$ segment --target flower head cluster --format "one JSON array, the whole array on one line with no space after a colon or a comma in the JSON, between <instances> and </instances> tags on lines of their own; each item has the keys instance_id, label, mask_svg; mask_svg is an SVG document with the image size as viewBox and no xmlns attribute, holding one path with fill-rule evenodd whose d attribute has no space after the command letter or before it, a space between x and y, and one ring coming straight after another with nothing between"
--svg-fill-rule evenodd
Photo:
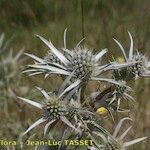
<instances>
[{"instance_id":1,"label":"flower head cluster","mask_svg":"<svg viewBox=\"0 0 150 150\"><path fill-rule=\"evenodd\" d=\"M101 74L107 71L115 70L120 68L124 68L124 67L133 65L134 62L121 64L117 64L116 62L112 62L107 64L102 64L101 61L102 57L107 53L107 49L104 49L97 53L98 54L93 54L92 51L84 47L80 47L79 44L73 49L69 51L66 47L66 31L65 29L64 36L64 46L65 47L60 50L56 49L53 44L42 37L38 36L50 49L47 55L43 59L36 56L32 54L26 54L34 60L35 64L29 65L28 64L28 69L23 72L29 72L31 76L32 75L40 74L44 74L46 78L49 74L58 74L66 77L67 76L71 76L76 86L83 84L87 81L92 80L100 81L104 82L108 82L112 84L118 84L115 80L104 78L99 77Z\"/></svg>"},{"instance_id":2,"label":"flower head cluster","mask_svg":"<svg viewBox=\"0 0 150 150\"><path fill-rule=\"evenodd\" d=\"M121 64L115 61L104 64L102 62L102 57L106 54L108 50L104 49L97 53L94 53L90 50L84 47L79 46L81 42L74 47L74 48L70 50L66 48L66 29L64 35L64 47L60 49L55 48L53 44L42 37L38 36L49 48L49 50L47 54L44 58L40 58L32 54L25 54L34 60L34 64L28 66L27 70L23 71L31 75L42 74L46 77L52 74L60 75L63 81L58 90L54 93L48 93L42 89L38 88L44 96L44 102L40 103L27 99L19 97L21 100L34 106L41 110L42 110L42 117L27 129L24 133L24 135L36 126L42 123L46 123L44 130L45 135L52 124L57 124L57 122L63 122L64 128L61 140L63 142L66 137L70 138L79 139L83 137L88 138L94 141L94 145L88 148L91 150L123 150L127 147L143 140L147 137L140 138L129 142L124 142L123 139L129 131L131 127L128 128L121 136L117 136L120 129L124 120L131 120L128 118L124 118L120 121L112 135L101 126L101 118L99 114L110 112L112 117L111 109L116 110L121 110L119 107L122 99L126 99L134 101L134 98L127 93L133 90L127 85L130 77L144 76L149 75L150 64L145 58L145 57L137 52L133 54L133 40L131 34L129 33L130 38L131 42L129 53L129 57L128 59L122 46L118 41L114 39L121 49L125 60L125 62ZM88 81L97 81L102 85L104 84L100 82L108 82L108 88L102 90L104 91L93 92L91 98L87 97L85 98L86 89ZM68 127L72 130L66 135ZM98 142L95 136L101 139ZM103 77L107 75L110 77Z\"/></svg>"}]
</instances>

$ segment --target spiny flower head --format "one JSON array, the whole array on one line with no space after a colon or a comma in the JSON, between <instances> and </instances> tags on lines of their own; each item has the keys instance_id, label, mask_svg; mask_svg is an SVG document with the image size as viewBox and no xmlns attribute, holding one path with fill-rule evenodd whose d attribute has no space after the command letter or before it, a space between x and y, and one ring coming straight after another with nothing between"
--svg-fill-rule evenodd
<instances>
[{"instance_id":1,"label":"spiny flower head","mask_svg":"<svg viewBox=\"0 0 150 150\"><path fill-rule=\"evenodd\" d=\"M43 107L44 113L44 117L47 118L52 118L50 117L54 118L59 119L61 115L66 116L69 112L68 113L67 103L66 105L65 101L57 100L59 99L54 99L54 97L50 99L45 102L44 103Z\"/></svg>"},{"instance_id":2,"label":"spiny flower head","mask_svg":"<svg viewBox=\"0 0 150 150\"><path fill-rule=\"evenodd\" d=\"M32 129L38 125L44 122L46 122L46 124L44 130L44 135L46 134L49 126L53 123L58 122L56 121L61 121L65 124L66 124L70 127L74 129L76 129L75 128L69 120L70 119L69 117L70 111L72 115L72 109L69 108L73 106L69 104L70 103L66 101L61 98L60 97L60 96L53 93L48 93L44 90L38 87L37 89L43 94L44 98L45 101L43 103L39 103L25 98L19 97L18 98L27 103L32 105L41 110L42 110L43 114L42 117L33 124L25 131L23 135L24 135L30 131Z\"/></svg>"},{"instance_id":3,"label":"spiny flower head","mask_svg":"<svg viewBox=\"0 0 150 150\"><path fill-rule=\"evenodd\" d=\"M127 80L131 80L134 76L136 80L139 76L140 77L150 76L150 61L148 61L148 58L144 55L139 53L137 49L134 53L133 40L133 39L130 33L131 32L128 32L130 39L130 45L129 54L128 58L123 47L115 38L114 40L118 45L120 48L122 52L126 63L129 62L136 62L131 66L129 66L125 68L126 70L126 77L122 77L125 78ZM121 71L125 71L123 68Z\"/></svg>"},{"instance_id":4,"label":"spiny flower head","mask_svg":"<svg viewBox=\"0 0 150 150\"><path fill-rule=\"evenodd\" d=\"M73 52L72 57L73 55L72 59L71 64L68 65L70 65L70 69L72 69L72 71L75 70L74 75L75 75L77 79L79 79L83 78L88 75L91 76L96 71L96 67L98 67L98 63L95 58L95 57L90 50L86 49L87 48L76 47Z\"/></svg>"}]
</instances>

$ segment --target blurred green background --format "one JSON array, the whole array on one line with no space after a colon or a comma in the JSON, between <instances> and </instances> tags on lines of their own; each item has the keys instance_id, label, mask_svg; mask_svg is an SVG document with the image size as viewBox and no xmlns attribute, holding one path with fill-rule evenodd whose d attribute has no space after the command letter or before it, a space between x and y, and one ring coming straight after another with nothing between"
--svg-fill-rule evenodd
<instances>
[{"instance_id":1,"label":"blurred green background","mask_svg":"<svg viewBox=\"0 0 150 150\"><path fill-rule=\"evenodd\" d=\"M129 38L127 34L127 30L129 30L133 36L134 40L134 44L137 49L141 52L150 55L149 46L150 48L150 26L149 28L150 20L150 0L10 0L0 0L0 33L5 33L7 38L13 35L16 35L11 45L17 54L17 51L24 47L26 52L34 53L36 55L40 56L46 54L46 48L42 42L34 36L38 34L44 37L52 39L51 40L57 48L64 46L63 45L63 33L66 27L68 28L67 37L67 47L70 48L74 47L82 38L82 37L86 37L85 44L89 47L95 50L95 51L107 47L109 50L109 54L119 57L121 54L119 49L113 40L113 37L117 38L121 42L122 42L128 52L129 42ZM133 113L133 116L135 116L135 121L131 137L134 138L139 136L150 135L150 79L145 78L137 81L134 89L136 90L135 98L137 102L136 108ZM148 150L149 148L148 140L142 143L144 144L139 144L133 147L133 150Z\"/></svg>"}]
</instances>

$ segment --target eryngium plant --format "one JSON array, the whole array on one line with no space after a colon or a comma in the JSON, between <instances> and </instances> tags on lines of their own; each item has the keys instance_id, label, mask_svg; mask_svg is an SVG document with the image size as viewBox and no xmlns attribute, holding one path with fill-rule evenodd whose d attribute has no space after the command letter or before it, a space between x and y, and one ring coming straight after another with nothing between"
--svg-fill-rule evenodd
<instances>
[{"instance_id":1,"label":"eryngium plant","mask_svg":"<svg viewBox=\"0 0 150 150\"><path fill-rule=\"evenodd\" d=\"M20 97L19 98L23 101L34 106L42 111L42 115L40 119L30 126L23 134L24 135L41 123L46 123L44 129L45 137L47 133L52 134L52 129L57 127L62 128L62 133L58 137L62 144L58 146L58 150L62 149L64 150L69 147L63 143L65 139L91 139L94 145L86 147L92 150L123 150L127 147L143 140L147 137L140 138L129 142L123 142L123 139L131 127L129 127L118 139L117 135L123 122L128 119L131 120L130 118L123 118L116 128L112 136L102 125L101 119L103 118L102 114L108 112L110 113L113 119L113 112L127 111L119 107L126 99L133 103L135 102L134 98L130 94L133 90L128 85L128 81L136 79L140 76L141 77L149 76L149 70L150 62L141 55L137 50L134 53L133 40L129 31L128 33L131 41L129 53L129 58L126 57L125 51L119 42L116 39L115 41L119 46L123 54L125 60L122 64L116 61L108 61L108 63L103 64L102 57L109 51L105 48L99 52L94 54L90 49L80 46L82 40L72 49L70 50L66 48L66 29L64 35L64 47L60 49L55 48L53 44L42 37L37 35L49 48L47 55L43 59L31 54L26 53L26 55L32 58L35 64L28 65L28 69L23 72L29 73L29 76L33 75L42 74L46 77L52 74L59 75L62 79L62 85L54 92L47 92L41 88L38 88L43 95L45 100L43 103ZM98 90L89 94L90 96L85 95L86 89L90 83L89 81L97 81L101 85L107 85L106 88L100 91ZM96 136L100 136L101 140L97 141ZM63 126L59 125L63 122ZM75 150L76 146L74 146Z\"/></svg>"}]
</instances>

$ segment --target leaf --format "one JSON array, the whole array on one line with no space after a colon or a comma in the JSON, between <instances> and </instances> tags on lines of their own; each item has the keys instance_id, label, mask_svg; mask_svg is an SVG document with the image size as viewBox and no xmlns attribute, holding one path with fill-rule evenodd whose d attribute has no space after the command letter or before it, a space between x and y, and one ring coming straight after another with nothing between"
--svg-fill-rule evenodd
<instances>
[{"instance_id":1,"label":"leaf","mask_svg":"<svg viewBox=\"0 0 150 150\"><path fill-rule=\"evenodd\" d=\"M130 44L129 55L129 59L132 59L133 53L133 39L129 31L128 32L130 39Z\"/></svg>"},{"instance_id":2,"label":"leaf","mask_svg":"<svg viewBox=\"0 0 150 150\"><path fill-rule=\"evenodd\" d=\"M64 49L66 49L66 39L67 27L64 32Z\"/></svg>"},{"instance_id":3,"label":"leaf","mask_svg":"<svg viewBox=\"0 0 150 150\"><path fill-rule=\"evenodd\" d=\"M67 92L78 86L81 82L81 80L78 80L76 81L68 87L60 94L59 99L61 97Z\"/></svg>"},{"instance_id":4,"label":"leaf","mask_svg":"<svg viewBox=\"0 0 150 150\"><path fill-rule=\"evenodd\" d=\"M77 86L69 92L65 98L63 99L70 100L71 99L73 95L74 95L79 88L79 85Z\"/></svg>"},{"instance_id":5,"label":"leaf","mask_svg":"<svg viewBox=\"0 0 150 150\"><path fill-rule=\"evenodd\" d=\"M92 133L100 137L104 142L105 144L107 142L107 138L104 136L105 135L101 133L96 131L93 131Z\"/></svg>"},{"instance_id":6,"label":"leaf","mask_svg":"<svg viewBox=\"0 0 150 150\"><path fill-rule=\"evenodd\" d=\"M60 60L62 62L66 65L70 63L68 59L59 51L55 48L53 44L42 37L38 35L35 36L39 37L50 49Z\"/></svg>"},{"instance_id":7,"label":"leaf","mask_svg":"<svg viewBox=\"0 0 150 150\"><path fill-rule=\"evenodd\" d=\"M120 48L126 61L127 61L127 57L124 49L120 43L121 42L117 41L114 37L113 39L117 44Z\"/></svg>"},{"instance_id":8,"label":"leaf","mask_svg":"<svg viewBox=\"0 0 150 150\"><path fill-rule=\"evenodd\" d=\"M123 147L127 147L133 145L146 139L148 138L146 137L141 137L143 138L138 138L134 140L127 142L123 143Z\"/></svg>"},{"instance_id":9,"label":"leaf","mask_svg":"<svg viewBox=\"0 0 150 150\"><path fill-rule=\"evenodd\" d=\"M30 74L27 76L32 76L40 74L43 74L43 72L35 72Z\"/></svg>"},{"instance_id":10,"label":"leaf","mask_svg":"<svg viewBox=\"0 0 150 150\"><path fill-rule=\"evenodd\" d=\"M70 72L63 70L59 68L53 67L55 66L45 65L40 65L34 64L36 65L28 65L28 67L39 69L45 70L51 72L51 71L56 73L57 74L70 75Z\"/></svg>"},{"instance_id":11,"label":"leaf","mask_svg":"<svg viewBox=\"0 0 150 150\"><path fill-rule=\"evenodd\" d=\"M85 37L79 41L75 47L75 48L78 47L79 47L79 46L86 38Z\"/></svg>"},{"instance_id":12,"label":"leaf","mask_svg":"<svg viewBox=\"0 0 150 150\"><path fill-rule=\"evenodd\" d=\"M45 136L50 125L56 121L57 120L53 120L49 121L45 126L44 131L44 136Z\"/></svg>"},{"instance_id":13,"label":"leaf","mask_svg":"<svg viewBox=\"0 0 150 150\"><path fill-rule=\"evenodd\" d=\"M75 70L63 81L63 82L60 87L58 93L59 96L64 90L72 77L73 77Z\"/></svg>"},{"instance_id":14,"label":"leaf","mask_svg":"<svg viewBox=\"0 0 150 150\"><path fill-rule=\"evenodd\" d=\"M40 63L45 63L44 60L32 54L26 53L24 54L30 57L36 61Z\"/></svg>"},{"instance_id":15,"label":"leaf","mask_svg":"<svg viewBox=\"0 0 150 150\"><path fill-rule=\"evenodd\" d=\"M67 127L65 127L65 130L64 128L63 133L61 138L61 142L59 143L61 143L58 148L58 150L61 150L61 148L64 142L65 136L65 135L67 132ZM64 149L64 148L63 147L63 149Z\"/></svg>"},{"instance_id":16,"label":"leaf","mask_svg":"<svg viewBox=\"0 0 150 150\"><path fill-rule=\"evenodd\" d=\"M26 134L35 127L40 124L46 121L46 120L47 119L41 118L38 120L27 129L23 134L23 136Z\"/></svg>"},{"instance_id":17,"label":"leaf","mask_svg":"<svg viewBox=\"0 0 150 150\"><path fill-rule=\"evenodd\" d=\"M28 99L20 97L18 97L19 99L24 101L25 102L30 104L38 108L42 109L43 107L43 105L41 104Z\"/></svg>"},{"instance_id":18,"label":"leaf","mask_svg":"<svg viewBox=\"0 0 150 150\"><path fill-rule=\"evenodd\" d=\"M43 95L46 99L50 99L50 97L46 91L39 87L36 87Z\"/></svg>"},{"instance_id":19,"label":"leaf","mask_svg":"<svg viewBox=\"0 0 150 150\"><path fill-rule=\"evenodd\" d=\"M122 84L116 81L116 80L104 78L99 78L94 77L90 78L93 80L104 81L102 82L107 82L118 85L122 85Z\"/></svg>"},{"instance_id":20,"label":"leaf","mask_svg":"<svg viewBox=\"0 0 150 150\"><path fill-rule=\"evenodd\" d=\"M95 56L95 60L96 62L99 61L99 60L102 56L108 52L108 48L107 50L106 48L102 50Z\"/></svg>"},{"instance_id":21,"label":"leaf","mask_svg":"<svg viewBox=\"0 0 150 150\"><path fill-rule=\"evenodd\" d=\"M101 131L107 135L110 135L108 131L101 126L99 125L95 122L91 122L92 126L93 125Z\"/></svg>"},{"instance_id":22,"label":"leaf","mask_svg":"<svg viewBox=\"0 0 150 150\"><path fill-rule=\"evenodd\" d=\"M132 119L128 117L124 117L126 118L121 119L115 129L114 134L113 132L113 137L116 137L118 133L119 132L122 125L125 120L131 120L132 122Z\"/></svg>"},{"instance_id":23,"label":"leaf","mask_svg":"<svg viewBox=\"0 0 150 150\"><path fill-rule=\"evenodd\" d=\"M131 125L120 137L119 139L123 140L124 136L125 137L132 127Z\"/></svg>"},{"instance_id":24,"label":"leaf","mask_svg":"<svg viewBox=\"0 0 150 150\"><path fill-rule=\"evenodd\" d=\"M135 103L136 102L134 98L128 94L126 93L123 94L130 100L133 100L131 101Z\"/></svg>"},{"instance_id":25,"label":"leaf","mask_svg":"<svg viewBox=\"0 0 150 150\"><path fill-rule=\"evenodd\" d=\"M60 116L60 119L66 124L70 127L76 130L76 129L68 119L64 116Z\"/></svg>"}]
</instances>

